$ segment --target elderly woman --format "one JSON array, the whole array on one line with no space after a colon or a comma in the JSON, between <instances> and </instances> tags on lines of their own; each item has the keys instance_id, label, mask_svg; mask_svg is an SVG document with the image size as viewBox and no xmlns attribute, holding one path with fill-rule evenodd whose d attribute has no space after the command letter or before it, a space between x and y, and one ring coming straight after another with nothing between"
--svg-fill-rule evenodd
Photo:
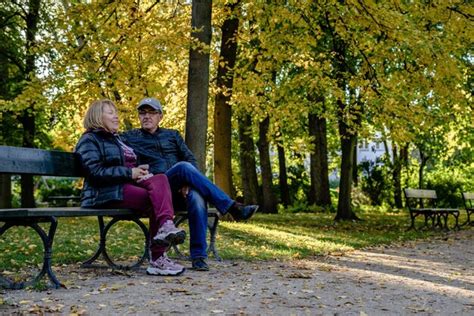
<instances>
[{"instance_id":1,"label":"elderly woman","mask_svg":"<svg viewBox=\"0 0 474 316\"><path fill-rule=\"evenodd\" d=\"M150 217L150 236L154 236L151 241L150 252L150 261L147 273L153 275L179 275L184 271L184 267L170 260L167 256L165 251L171 245L183 243L185 238L184 230L176 228L173 222L174 213L170 188L167 177L163 174L150 174L147 165L137 166L137 157L133 150L117 135L119 120L116 105L111 100L100 100L92 103L88 109L84 119L84 126L86 130L77 144L75 150L81 157L82 166L86 173L84 185L81 196L81 207L129 208L141 212L148 212Z\"/></svg>"}]
</instances>

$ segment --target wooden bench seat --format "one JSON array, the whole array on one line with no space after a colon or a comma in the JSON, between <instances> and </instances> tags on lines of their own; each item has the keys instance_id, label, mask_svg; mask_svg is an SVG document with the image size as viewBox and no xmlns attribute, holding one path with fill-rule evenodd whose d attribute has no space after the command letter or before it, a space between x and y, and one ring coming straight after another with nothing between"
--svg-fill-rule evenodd
<instances>
[{"instance_id":1,"label":"wooden bench seat","mask_svg":"<svg viewBox=\"0 0 474 316\"><path fill-rule=\"evenodd\" d=\"M409 229L416 229L415 224L416 217L420 216L420 215L424 217L424 227L428 227L431 221L431 228L442 228L448 231L448 218L451 214L455 219L454 229L459 229L459 209L453 208L442 208L436 206L437 195L435 190L414 189L406 188L405 187L404 192L406 200L406 205L410 214L411 224Z\"/></svg>"}]
</instances>

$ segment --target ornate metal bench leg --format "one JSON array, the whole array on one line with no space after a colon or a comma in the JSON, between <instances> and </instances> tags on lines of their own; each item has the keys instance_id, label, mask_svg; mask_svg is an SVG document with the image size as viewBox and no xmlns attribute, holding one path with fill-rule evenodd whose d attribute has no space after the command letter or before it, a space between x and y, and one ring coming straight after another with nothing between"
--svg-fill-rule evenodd
<instances>
[{"instance_id":1,"label":"ornate metal bench leg","mask_svg":"<svg viewBox=\"0 0 474 316\"><path fill-rule=\"evenodd\" d=\"M62 285L56 277L51 268L53 242L57 226L57 219L54 217L48 217L46 220L50 222L50 226L48 234L38 225L38 222L44 222L45 218L32 220L15 220L15 222L6 222L0 229L0 236L8 229L14 226L28 226L34 229L40 237L43 243L44 251L42 269L33 280L24 282L14 282L0 276L0 286L10 289L21 289L39 282L43 277L46 274L50 280L54 288L58 288Z\"/></svg>"},{"instance_id":2,"label":"ornate metal bench leg","mask_svg":"<svg viewBox=\"0 0 474 316\"><path fill-rule=\"evenodd\" d=\"M431 221L431 224L432 228L434 227L435 219L434 219L432 214L428 213L423 213L424 219L424 224L423 228L427 229L429 225L429 221Z\"/></svg>"},{"instance_id":3,"label":"ornate metal bench leg","mask_svg":"<svg viewBox=\"0 0 474 316\"><path fill-rule=\"evenodd\" d=\"M216 261L222 261L222 259L219 255L218 253L215 245L216 239L217 230L219 218L217 214L215 214L213 222L209 227L210 233L210 243L207 251L208 253L212 253Z\"/></svg>"},{"instance_id":4,"label":"ornate metal bench leg","mask_svg":"<svg viewBox=\"0 0 474 316\"><path fill-rule=\"evenodd\" d=\"M466 221L459 225L462 226L469 225L471 224L470 217L470 213L467 209L466 212L467 217Z\"/></svg>"},{"instance_id":5,"label":"ornate metal bench leg","mask_svg":"<svg viewBox=\"0 0 474 316\"><path fill-rule=\"evenodd\" d=\"M439 218L440 228L445 230L447 231L449 230L448 223L448 217L449 213L447 212L445 213L441 213L439 214ZM444 226L441 222L441 218L442 218L444 222Z\"/></svg>"},{"instance_id":6,"label":"ornate metal bench leg","mask_svg":"<svg viewBox=\"0 0 474 316\"><path fill-rule=\"evenodd\" d=\"M410 211L411 224L409 228L407 229L408 231L412 229L416 230L415 225L415 221L416 215L415 215L411 212Z\"/></svg>"},{"instance_id":7,"label":"ornate metal bench leg","mask_svg":"<svg viewBox=\"0 0 474 316\"><path fill-rule=\"evenodd\" d=\"M51 216L50 221L51 222L49 231L47 236L39 225L35 222L32 226L38 233L41 237L43 241L44 249L44 257L43 266L41 271L38 275L33 282L36 283L41 279L44 274L47 274L52 283L55 288L60 288L61 284L55 275L51 268L52 254L52 250L53 242L57 226L57 219Z\"/></svg>"},{"instance_id":8,"label":"ornate metal bench leg","mask_svg":"<svg viewBox=\"0 0 474 316\"><path fill-rule=\"evenodd\" d=\"M453 216L455 217L455 224L454 229L459 230L460 230L459 220L460 212L453 212Z\"/></svg>"}]
</instances>

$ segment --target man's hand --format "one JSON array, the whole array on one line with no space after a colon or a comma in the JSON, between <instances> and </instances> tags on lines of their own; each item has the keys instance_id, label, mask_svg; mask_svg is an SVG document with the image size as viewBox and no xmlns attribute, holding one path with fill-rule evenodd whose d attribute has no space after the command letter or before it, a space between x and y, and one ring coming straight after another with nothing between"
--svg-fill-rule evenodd
<instances>
[{"instance_id":1,"label":"man's hand","mask_svg":"<svg viewBox=\"0 0 474 316\"><path fill-rule=\"evenodd\" d=\"M147 164L144 164L140 165L136 168L139 168L145 170L149 170L149 165Z\"/></svg>"}]
</instances>

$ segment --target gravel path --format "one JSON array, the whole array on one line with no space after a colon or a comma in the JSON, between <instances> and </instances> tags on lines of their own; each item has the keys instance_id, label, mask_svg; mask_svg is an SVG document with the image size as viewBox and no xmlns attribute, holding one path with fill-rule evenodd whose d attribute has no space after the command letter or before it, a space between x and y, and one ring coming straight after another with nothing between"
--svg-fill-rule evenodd
<instances>
[{"instance_id":1,"label":"gravel path","mask_svg":"<svg viewBox=\"0 0 474 316\"><path fill-rule=\"evenodd\" d=\"M402 315L410 314L427 315L474 315L474 230L470 229L431 240L374 248L333 256L287 262L266 261L262 262L210 262L211 272L197 272L189 270L179 277L154 277L145 275L144 270L127 273L122 273L105 270L89 270L71 266L55 269L58 276L69 288L39 292L25 290L0 292L0 314L119 315L127 314L140 315L158 314L217 315Z\"/></svg>"}]
</instances>

